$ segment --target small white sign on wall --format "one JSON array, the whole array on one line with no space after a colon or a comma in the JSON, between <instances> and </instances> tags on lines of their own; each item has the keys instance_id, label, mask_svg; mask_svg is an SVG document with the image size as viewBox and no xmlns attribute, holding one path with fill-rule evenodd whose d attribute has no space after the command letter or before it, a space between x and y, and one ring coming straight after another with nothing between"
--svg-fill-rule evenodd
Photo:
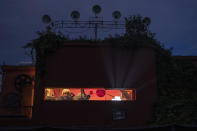
<instances>
[{"instance_id":1,"label":"small white sign on wall","mask_svg":"<svg viewBox=\"0 0 197 131\"><path fill-rule=\"evenodd\" d=\"M122 120L126 119L126 111L120 110L115 110L112 112L113 118L113 120Z\"/></svg>"}]
</instances>

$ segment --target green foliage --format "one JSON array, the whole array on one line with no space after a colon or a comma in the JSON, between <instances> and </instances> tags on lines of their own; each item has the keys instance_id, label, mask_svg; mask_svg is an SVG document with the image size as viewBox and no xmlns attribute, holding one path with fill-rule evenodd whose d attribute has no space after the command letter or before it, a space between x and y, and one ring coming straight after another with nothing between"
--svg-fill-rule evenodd
<instances>
[{"instance_id":1,"label":"green foliage","mask_svg":"<svg viewBox=\"0 0 197 131\"><path fill-rule=\"evenodd\" d=\"M166 57L160 58L162 60L158 60L157 76L158 88L159 97L158 100L155 105L153 116L152 124L160 125L163 124L197 124L197 104L196 102L197 98L196 93L197 95L197 69L192 63L181 60L177 60L170 56Z\"/></svg>"},{"instance_id":2,"label":"green foliage","mask_svg":"<svg viewBox=\"0 0 197 131\"><path fill-rule=\"evenodd\" d=\"M80 42L93 43L104 43L109 44L113 47L118 47L136 50L135 49L148 46L154 48L156 53L157 77L158 92L159 96L154 108L153 118L150 124L154 125L163 124L197 124L197 113L196 109L197 105L197 96L195 95L197 92L197 68L191 63L184 61L175 59L171 54L172 49L165 49L163 45L154 38L155 34L151 33L149 29L150 22L150 18L147 17L143 18L140 16L132 16L125 19L126 23L126 31L125 35L121 36L109 37L102 41L98 41L88 40L81 37L79 39L71 40L65 37L61 34L56 34L50 31L49 27L46 32L38 32L39 37L30 43L26 44L23 48L31 48L32 60L33 58L33 50L37 51L36 52L36 72L40 78L44 74L45 64L45 60L48 53L52 53L62 46L63 43Z\"/></svg>"},{"instance_id":3,"label":"green foliage","mask_svg":"<svg viewBox=\"0 0 197 131\"><path fill-rule=\"evenodd\" d=\"M34 61L34 57L33 50L35 50L36 54L36 72L38 76L43 76L43 75L45 71L45 59L49 52L50 53L54 53L57 49L61 47L61 45L67 40L60 32L58 35L55 33L50 31L52 30L48 27L47 26L46 31L42 32L37 32L37 33L39 36L39 38L33 40L32 42L25 45L24 48L31 48L31 51L32 61Z\"/></svg>"},{"instance_id":4,"label":"green foliage","mask_svg":"<svg viewBox=\"0 0 197 131\"><path fill-rule=\"evenodd\" d=\"M135 16L131 16L127 18L125 18L126 26L126 33L125 35L132 39L138 39L142 41L147 39L154 38L154 34L150 32L149 27L149 26L151 22L150 23L150 18L147 17L143 18L141 16L137 16L133 15Z\"/></svg>"},{"instance_id":5,"label":"green foliage","mask_svg":"<svg viewBox=\"0 0 197 131\"><path fill-rule=\"evenodd\" d=\"M197 117L196 108L197 104L191 99L180 98L174 99L170 97L168 99L168 96L160 96L156 105L155 106L154 118L154 122L153 124L157 125L174 124L196 124ZM185 94L184 91L176 90L175 90L176 92L177 93L173 95L182 95L183 98Z\"/></svg>"},{"instance_id":6,"label":"green foliage","mask_svg":"<svg viewBox=\"0 0 197 131\"><path fill-rule=\"evenodd\" d=\"M22 47L25 48L29 48L31 49L30 54L31 54L32 62L36 61L36 72L38 77L42 77L44 75L45 71L45 64L46 56L50 53L54 53L58 49L65 43L85 42L88 43L94 43L96 42L92 40L88 40L82 37L81 37L78 39L72 39L72 40L67 37L66 37L62 34L60 32L57 34L53 32L51 32L51 28L47 26L46 31L41 32L37 32L38 36L39 36L38 38L33 40L31 43L28 43ZM98 42L100 41L95 41ZM34 53L35 50L35 55Z\"/></svg>"},{"instance_id":7,"label":"green foliage","mask_svg":"<svg viewBox=\"0 0 197 131\"><path fill-rule=\"evenodd\" d=\"M196 93L197 95L197 68L190 62L176 59L171 54L172 49L165 49L163 45L154 38L154 34L149 31L148 28L149 24L144 24L144 19L148 18L141 19L143 18L139 16L133 16L126 20L126 31L125 37L130 40L129 44L134 44L130 41L132 41L140 46L145 45L141 43L152 45L155 49L156 55L156 60L157 70L156 68L157 76L157 82L158 92L159 96L154 108L153 118L151 124L161 125L162 124L197 124L197 111L196 113L197 106L196 102L197 98Z\"/></svg>"},{"instance_id":8,"label":"green foliage","mask_svg":"<svg viewBox=\"0 0 197 131\"><path fill-rule=\"evenodd\" d=\"M146 17L144 18L140 16L131 16L125 19L126 32L125 33L123 36L117 35L114 37L109 37L104 39L105 44L106 43L110 43L113 45L111 46L116 46L130 49L134 49L134 50L138 48L145 47L153 47L160 46L154 38L154 34L149 30L150 20L150 18Z\"/></svg>"}]
</instances>

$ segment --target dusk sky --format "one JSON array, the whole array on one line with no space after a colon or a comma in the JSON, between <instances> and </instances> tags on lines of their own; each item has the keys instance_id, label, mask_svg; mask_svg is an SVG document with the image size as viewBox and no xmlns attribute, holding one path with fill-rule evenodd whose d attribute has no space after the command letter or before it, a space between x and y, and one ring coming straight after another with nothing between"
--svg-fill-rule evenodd
<instances>
[{"instance_id":1,"label":"dusk sky","mask_svg":"<svg viewBox=\"0 0 197 131\"><path fill-rule=\"evenodd\" d=\"M130 15L134 15L138 14L150 17L152 22L150 28L152 32L156 33L156 38L164 44L167 48L174 47L173 54L176 55L197 55L196 48L197 50L197 1L195 0L1 0L0 9L0 28L1 26L0 35L0 64L2 64L4 60L6 64L10 65L17 64L21 61L30 61L30 57L25 56L25 52L22 46L29 42L33 39L37 37L35 32L43 30L45 26L41 21L41 17L45 14L49 14L53 20L71 20L70 16L71 10L78 10L81 14L80 20L88 20L89 16L93 16L92 10L92 6L96 4L100 5L102 7L102 11L98 16L103 16L104 20L112 20L111 14L115 10L119 10L122 15L122 20ZM69 30L65 35L69 35L73 37L77 37L79 35L92 37L92 29L83 34L68 34ZM108 34L121 33L123 32L119 31L110 31L104 34L100 29L99 33L99 37L107 36Z\"/></svg>"}]
</instances>

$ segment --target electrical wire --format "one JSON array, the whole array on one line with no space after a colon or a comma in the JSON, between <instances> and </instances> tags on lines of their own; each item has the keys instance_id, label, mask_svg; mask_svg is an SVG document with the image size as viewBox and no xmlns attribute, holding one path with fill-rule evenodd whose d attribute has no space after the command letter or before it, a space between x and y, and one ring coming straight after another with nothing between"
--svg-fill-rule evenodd
<instances>
[{"instance_id":1,"label":"electrical wire","mask_svg":"<svg viewBox=\"0 0 197 131\"><path fill-rule=\"evenodd\" d=\"M62 32L66 32L72 34L79 33L77 34L82 33L89 31L90 31L89 27L88 29L80 31L69 31L64 29L60 29L64 31ZM60 30L59 29L59 31L60 31Z\"/></svg>"}]
</instances>

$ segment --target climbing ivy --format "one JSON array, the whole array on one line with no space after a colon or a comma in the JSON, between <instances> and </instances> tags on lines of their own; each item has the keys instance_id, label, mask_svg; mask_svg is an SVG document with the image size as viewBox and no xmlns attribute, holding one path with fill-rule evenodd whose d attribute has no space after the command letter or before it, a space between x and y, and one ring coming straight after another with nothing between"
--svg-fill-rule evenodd
<instances>
[{"instance_id":1,"label":"climbing ivy","mask_svg":"<svg viewBox=\"0 0 197 131\"><path fill-rule=\"evenodd\" d=\"M156 103L154 108L153 119L151 124L157 124L155 125L162 124L197 124L197 102L196 104L197 96L196 97L197 89L197 77L196 79L197 73L197 67L195 67L192 63L185 61L181 60L177 60L173 57L169 56L165 58L160 56L161 60L158 60L159 56L157 59L157 77L158 89L159 97Z\"/></svg>"},{"instance_id":2,"label":"climbing ivy","mask_svg":"<svg viewBox=\"0 0 197 131\"><path fill-rule=\"evenodd\" d=\"M68 39L61 34L62 33L57 34L53 32L51 32L51 28L47 26L46 31L38 32L36 33L40 36L38 38L33 40L32 42L25 45L24 48L31 48L31 54L33 63L36 58L36 62L35 64L36 68L36 72L38 76L43 76L45 71L45 60L46 56L50 53L54 53L57 49L61 47L63 43ZM33 53L34 51L36 52L35 55L35 57Z\"/></svg>"},{"instance_id":3,"label":"climbing ivy","mask_svg":"<svg viewBox=\"0 0 197 131\"><path fill-rule=\"evenodd\" d=\"M155 34L150 31L149 28L150 22L151 24L150 18L146 17L144 18L140 16L132 16L125 19L126 23L126 32L123 36L117 35L114 37L111 36L99 41L90 40L82 38L72 40L67 37L63 36L61 33L57 34L51 31L49 27L43 32L36 32L40 36L31 42L25 45L24 48L31 48L32 59L34 59L33 54L33 50L37 51L36 52L36 69L37 77L43 77L45 70L45 61L46 57L49 53L53 53L65 43L79 42L98 43L104 43L109 44L113 47L117 47L131 49L135 50L135 49L147 46L151 47L155 50L156 54L156 61L157 69L156 67L157 76L158 98L154 106L153 120L149 123L152 125L171 124L197 124L197 96L195 95L197 92L197 68L191 63L186 61L180 60L175 59L172 55L172 48L167 49L158 41L154 38Z\"/></svg>"}]
</instances>

